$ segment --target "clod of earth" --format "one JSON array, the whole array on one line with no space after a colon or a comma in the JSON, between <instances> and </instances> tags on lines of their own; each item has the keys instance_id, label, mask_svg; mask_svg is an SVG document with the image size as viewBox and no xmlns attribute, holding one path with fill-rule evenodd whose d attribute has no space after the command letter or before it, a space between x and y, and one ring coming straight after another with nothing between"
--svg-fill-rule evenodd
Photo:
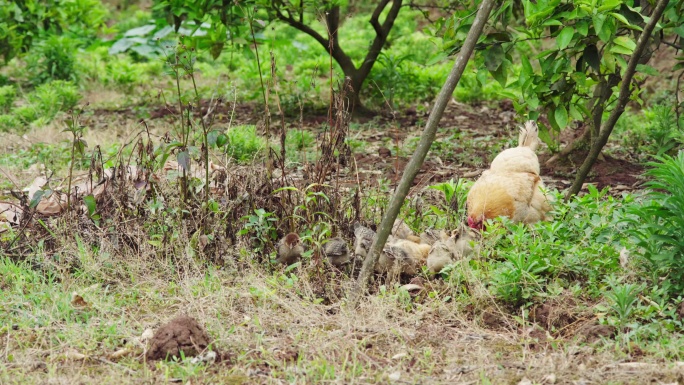
<instances>
[{"instance_id":1,"label":"clod of earth","mask_svg":"<svg viewBox=\"0 0 684 385\"><path fill-rule=\"evenodd\" d=\"M207 348L211 341L209 336L206 331L194 318L187 316L180 316L173 319L158 329L150 342L149 349L146 355L148 360L161 360L170 358L175 356L180 358L182 350L184 357L192 357L198 355Z\"/></svg>"}]
</instances>

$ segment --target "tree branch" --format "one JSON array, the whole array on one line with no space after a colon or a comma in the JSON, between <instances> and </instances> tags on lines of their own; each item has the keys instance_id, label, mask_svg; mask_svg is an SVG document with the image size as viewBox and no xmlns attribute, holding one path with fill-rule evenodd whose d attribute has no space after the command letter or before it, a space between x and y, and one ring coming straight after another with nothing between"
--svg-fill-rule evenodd
<instances>
[{"instance_id":1,"label":"tree branch","mask_svg":"<svg viewBox=\"0 0 684 385\"><path fill-rule=\"evenodd\" d=\"M378 5L371 16L370 23L376 31L376 35L363 62L359 68L356 83L358 84L353 84L355 94L359 92L364 81L369 74L384 45L402 6L402 0L386 0L382 0ZM392 1L392 5L389 12L381 26L378 19L384 9L388 4Z\"/></svg>"},{"instance_id":2,"label":"tree branch","mask_svg":"<svg viewBox=\"0 0 684 385\"><path fill-rule=\"evenodd\" d=\"M312 37L328 51L331 42L316 31L304 23L297 20L290 16L287 16L282 13L280 9L274 8L276 17L280 20ZM357 71L351 59L342 49L339 44L337 37L337 28L329 30L334 38L332 42L333 44L332 56L347 75ZM329 22L330 15L326 16L326 21ZM339 8L337 7L338 18L339 20Z\"/></svg>"},{"instance_id":3,"label":"tree branch","mask_svg":"<svg viewBox=\"0 0 684 385\"><path fill-rule=\"evenodd\" d=\"M375 9L371 17L370 22L370 23L373 27L375 31L377 36L383 35L383 29L378 20L381 13L389 2L391 0L382 0Z\"/></svg>"},{"instance_id":4,"label":"tree branch","mask_svg":"<svg viewBox=\"0 0 684 385\"><path fill-rule=\"evenodd\" d=\"M455 88L458 83L473 52L478 39L481 34L490 14L495 2L494 0L483 0L476 17L453 67L435 102L416 150L405 168L404 173L380 225L376 238L363 264L356 286L349 299L350 306L355 307L361 296L365 291L372 272L380 254L389 235L394 222L401 208L411 186L434 140L439 122L447 104L451 99Z\"/></svg>"},{"instance_id":5,"label":"tree branch","mask_svg":"<svg viewBox=\"0 0 684 385\"><path fill-rule=\"evenodd\" d=\"M630 87L638 64L644 52L648 45L650 37L658 21L661 17L669 1L670 0L659 0L637 42L636 47L630 59L621 84L617 104L615 108L611 113L608 119L601 129L597 137L592 142L592 146L588 155L584 162L578 171L575 181L566 195L566 200L579 192L588 174L606 143L617 121L623 112L632 92Z\"/></svg>"}]
</instances>

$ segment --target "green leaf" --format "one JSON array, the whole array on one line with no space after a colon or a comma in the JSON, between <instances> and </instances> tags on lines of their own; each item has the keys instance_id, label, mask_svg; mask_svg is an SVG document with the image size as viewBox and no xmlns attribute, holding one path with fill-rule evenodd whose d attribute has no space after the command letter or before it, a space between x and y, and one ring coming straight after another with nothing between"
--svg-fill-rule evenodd
<instances>
[{"instance_id":1,"label":"green leaf","mask_svg":"<svg viewBox=\"0 0 684 385\"><path fill-rule=\"evenodd\" d=\"M544 124L540 122L538 122L539 134L539 139L540 139L551 148L554 148L556 145L550 134L550 131L548 127Z\"/></svg>"},{"instance_id":2,"label":"green leaf","mask_svg":"<svg viewBox=\"0 0 684 385\"><path fill-rule=\"evenodd\" d=\"M610 47L609 51L615 53L619 54L630 55L633 51L621 46L617 45L614 45Z\"/></svg>"},{"instance_id":3,"label":"green leaf","mask_svg":"<svg viewBox=\"0 0 684 385\"><path fill-rule=\"evenodd\" d=\"M614 42L615 44L623 47L629 49L631 54L632 53L636 47L636 43L633 40L626 36L620 36L616 38L615 38Z\"/></svg>"},{"instance_id":4,"label":"green leaf","mask_svg":"<svg viewBox=\"0 0 684 385\"><path fill-rule=\"evenodd\" d=\"M500 67L505 55L501 44L495 44L489 49L485 53L485 65L487 69L491 72L496 71Z\"/></svg>"},{"instance_id":5,"label":"green leaf","mask_svg":"<svg viewBox=\"0 0 684 385\"><path fill-rule=\"evenodd\" d=\"M82 139L77 139L74 143L74 147L76 154L77 152L80 156L84 156L85 152L85 148L87 147L87 143Z\"/></svg>"},{"instance_id":6,"label":"green leaf","mask_svg":"<svg viewBox=\"0 0 684 385\"><path fill-rule=\"evenodd\" d=\"M682 38L684 38L684 24L683 24L673 29L674 32Z\"/></svg>"},{"instance_id":7,"label":"green leaf","mask_svg":"<svg viewBox=\"0 0 684 385\"><path fill-rule=\"evenodd\" d=\"M603 25L606 19L606 15L604 14L597 14L593 16L592 15L593 26L594 24L594 29L596 34L599 34L602 29L603 29Z\"/></svg>"},{"instance_id":8,"label":"green leaf","mask_svg":"<svg viewBox=\"0 0 684 385\"><path fill-rule=\"evenodd\" d=\"M585 118L583 116L574 104L571 104L569 107L569 113L571 117L575 120L581 121Z\"/></svg>"},{"instance_id":9,"label":"green leaf","mask_svg":"<svg viewBox=\"0 0 684 385\"><path fill-rule=\"evenodd\" d=\"M610 53L612 52L604 52L602 59L604 66L612 73L616 72L615 71L615 57Z\"/></svg>"},{"instance_id":10,"label":"green leaf","mask_svg":"<svg viewBox=\"0 0 684 385\"><path fill-rule=\"evenodd\" d=\"M127 31L124 35L124 37L134 37L145 36L156 28L156 25L151 24L153 25L147 25L140 27L134 28Z\"/></svg>"},{"instance_id":11,"label":"green leaf","mask_svg":"<svg viewBox=\"0 0 684 385\"><path fill-rule=\"evenodd\" d=\"M564 105L560 105L556 107L554 114L554 115L556 122L561 130L565 128L567 126L568 122L568 113Z\"/></svg>"},{"instance_id":12,"label":"green leaf","mask_svg":"<svg viewBox=\"0 0 684 385\"><path fill-rule=\"evenodd\" d=\"M604 12L608 10L612 10L619 7L622 3L622 0L604 0L601 5L598 9L598 12Z\"/></svg>"},{"instance_id":13,"label":"green leaf","mask_svg":"<svg viewBox=\"0 0 684 385\"><path fill-rule=\"evenodd\" d=\"M36 208L44 196L49 196L49 194L53 191L49 190L37 190L34 194L30 201L29 206L31 209Z\"/></svg>"},{"instance_id":14,"label":"green leaf","mask_svg":"<svg viewBox=\"0 0 684 385\"><path fill-rule=\"evenodd\" d=\"M615 32L616 27L614 22L613 19L608 19L603 22L601 30L598 33L599 38L604 42L608 43L611 39Z\"/></svg>"},{"instance_id":15,"label":"green leaf","mask_svg":"<svg viewBox=\"0 0 684 385\"><path fill-rule=\"evenodd\" d=\"M218 135L216 139L216 145L220 148L224 147L227 143L228 141L228 137L226 134L222 133Z\"/></svg>"},{"instance_id":16,"label":"green leaf","mask_svg":"<svg viewBox=\"0 0 684 385\"><path fill-rule=\"evenodd\" d=\"M631 26L631 25L625 16L615 12L611 12L610 15L627 26Z\"/></svg>"},{"instance_id":17,"label":"green leaf","mask_svg":"<svg viewBox=\"0 0 684 385\"><path fill-rule=\"evenodd\" d=\"M507 69L504 61L501 64L496 71L492 71L490 72L494 78L498 82L499 82L502 87L506 87L507 77Z\"/></svg>"},{"instance_id":18,"label":"green leaf","mask_svg":"<svg viewBox=\"0 0 684 385\"><path fill-rule=\"evenodd\" d=\"M95 214L97 209L96 206L96 202L95 198L91 193L90 195L84 196L83 199L88 211L88 215L91 219Z\"/></svg>"},{"instance_id":19,"label":"green leaf","mask_svg":"<svg viewBox=\"0 0 684 385\"><path fill-rule=\"evenodd\" d=\"M589 25L587 21L579 21L575 26L577 32L581 35L585 37L589 34L588 33Z\"/></svg>"},{"instance_id":20,"label":"green leaf","mask_svg":"<svg viewBox=\"0 0 684 385\"><path fill-rule=\"evenodd\" d=\"M574 29L571 27L566 27L561 30L556 39L557 46L561 50L565 49L569 44L571 41L574 34Z\"/></svg>"},{"instance_id":21,"label":"green leaf","mask_svg":"<svg viewBox=\"0 0 684 385\"><path fill-rule=\"evenodd\" d=\"M659 76L660 74L657 69L651 66L643 64L637 64L636 69L639 72L652 76Z\"/></svg>"}]
</instances>

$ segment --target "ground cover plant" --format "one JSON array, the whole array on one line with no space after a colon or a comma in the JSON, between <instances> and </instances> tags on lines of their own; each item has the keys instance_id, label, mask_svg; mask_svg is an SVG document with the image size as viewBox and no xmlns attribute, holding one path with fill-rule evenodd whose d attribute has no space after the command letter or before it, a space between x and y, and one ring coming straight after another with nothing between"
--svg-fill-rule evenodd
<instances>
[{"instance_id":1,"label":"ground cover plant","mask_svg":"<svg viewBox=\"0 0 684 385\"><path fill-rule=\"evenodd\" d=\"M340 267L330 264L331 246L340 237L354 255L357 224L377 230L429 117L432 105L472 24L479 2L452 3L362 2L212 2L60 1L61 8L38 13L30 3L0 2L0 12L12 21L0 26L0 42L7 41L0 78L0 383L508 383L512 384L591 383L680 383L684 377L682 230L684 175L681 44L684 37L682 2L636 3L630 1L538 2L500 2L494 10L439 125L435 139L398 214L415 236L432 229L456 230L467 221L466 194L499 152L518 145L518 127L528 118L538 122L543 143L537 151L552 219L524 225L505 218L491 219L469 244L473 251L433 274L423 265L412 274L374 273L357 306L351 306L363 260L361 256ZM636 46L659 3L664 11L631 82L629 102L613 128L604 126L618 106L619 87ZM568 194L589 151L605 128L614 131L576 195ZM304 249L296 263L286 266L276 262L286 234L295 232ZM343 77L367 69L368 73L350 89ZM315 36L340 44L326 49ZM354 101L362 104L364 114L356 115Z\"/></svg>"}]
</instances>

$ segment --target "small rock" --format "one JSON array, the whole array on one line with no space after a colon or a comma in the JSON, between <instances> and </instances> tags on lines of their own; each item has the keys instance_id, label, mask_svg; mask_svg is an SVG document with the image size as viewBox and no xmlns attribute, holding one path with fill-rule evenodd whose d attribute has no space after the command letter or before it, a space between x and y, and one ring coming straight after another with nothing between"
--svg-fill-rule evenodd
<instances>
[{"instance_id":1,"label":"small rock","mask_svg":"<svg viewBox=\"0 0 684 385\"><path fill-rule=\"evenodd\" d=\"M396 371L388 375L390 381L395 382L400 380L401 376L401 372L400 371Z\"/></svg>"}]
</instances>

